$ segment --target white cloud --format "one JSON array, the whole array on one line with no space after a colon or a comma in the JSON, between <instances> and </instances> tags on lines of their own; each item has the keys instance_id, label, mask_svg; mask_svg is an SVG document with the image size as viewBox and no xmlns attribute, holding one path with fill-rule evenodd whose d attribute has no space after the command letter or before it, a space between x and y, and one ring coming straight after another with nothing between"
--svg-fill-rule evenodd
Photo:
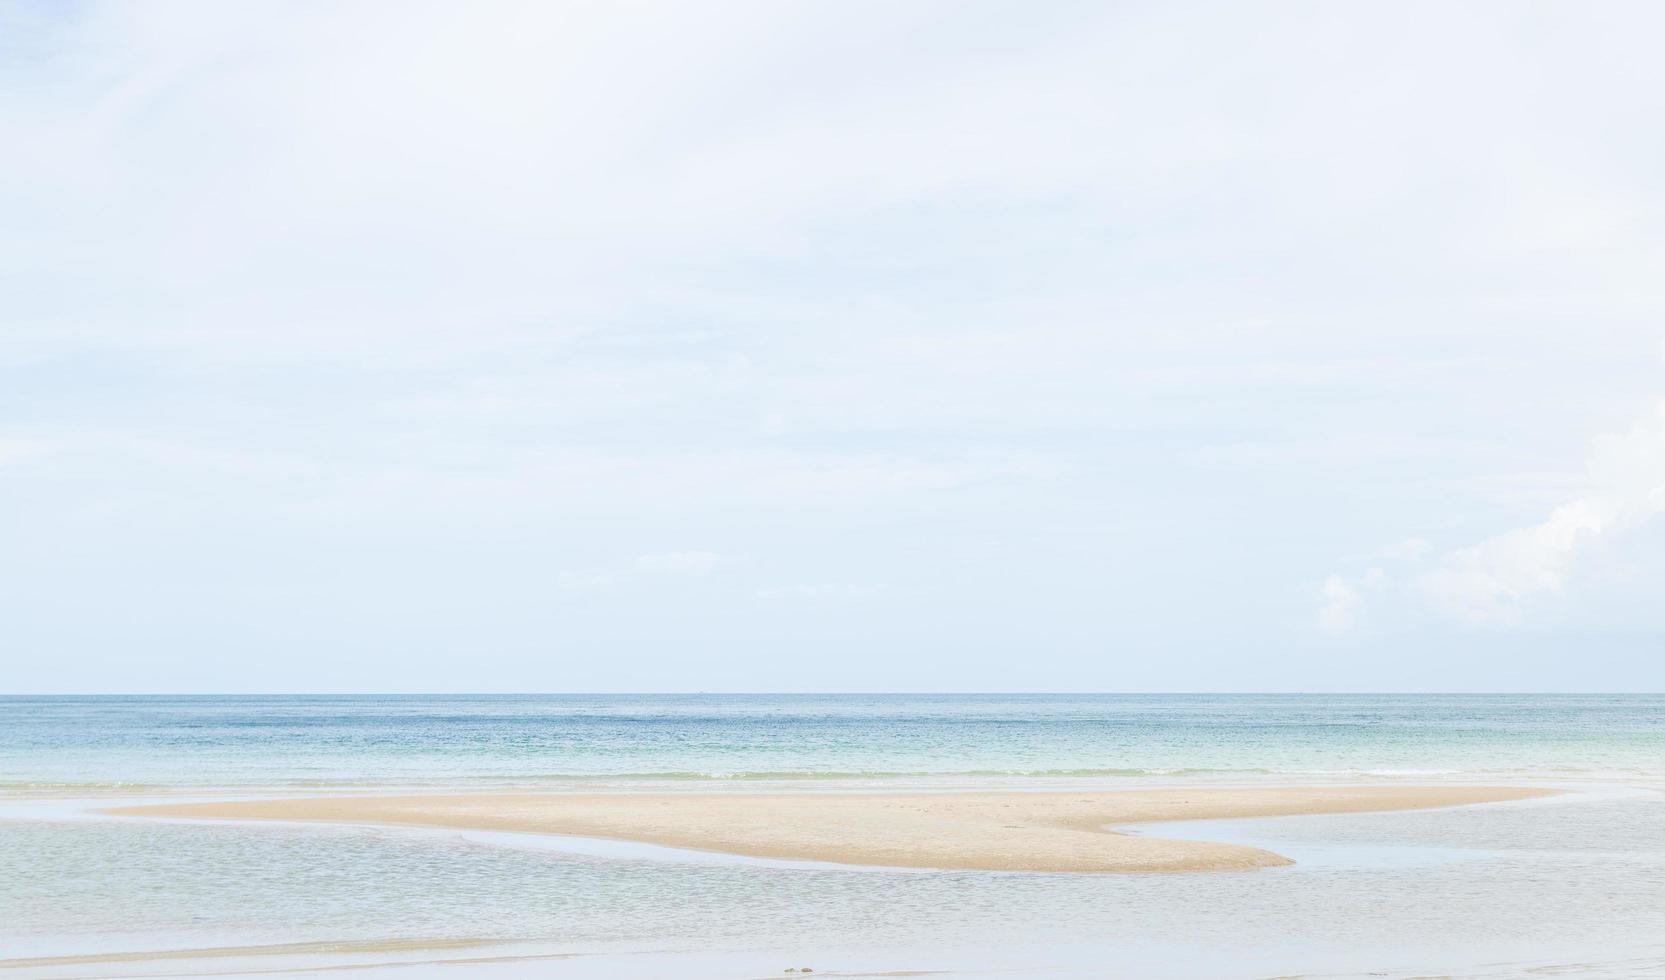
<instances>
[{"instance_id":1,"label":"white cloud","mask_svg":"<svg viewBox=\"0 0 1665 980\"><path fill-rule=\"evenodd\" d=\"M331 651L350 627L436 622L544 639L549 580L582 594L621 669L677 666L681 623L616 634L645 591L695 590L735 656L795 670L754 623L765 600L886 642L929 628L935 649L1017 648L1005 676L1122 684L1081 653L1158 636L1218 651L1240 630L1309 632L1353 630L1434 593L1456 609L1509 610L1572 580L1594 532L1555 508L1590 497L1589 522L1623 526L1594 488L1545 481L1599 425L1655 389L1636 352L1654 349L1665 298L1655 227L1665 188L1647 118L1665 67L1651 52L1665 9L1641 4L1599 19L1553 5L1333 6L1284 13L1229 3L968 8L939 0L908 4L243 3L38 4L0 13L8 56L0 65L0 310L0 437L43 449L0 448L0 617L85 658L36 657L71 683L140 634L210 665L224 638L148 588L311 588L321 556L338 557L343 581L417 613L286 616L288 646ZM1428 534L1505 506L1554 526L1459 558L1413 540L1372 552L1402 528ZM961 612L879 600L848 617L841 569L879 568L887 583L929 582ZM167 623L96 617L113 638L64 639L38 594L105 609L128 602ZM1215 567L1243 616L1195 617L1196 570ZM1311 554L1335 541L1350 557L1314 600ZM663 552L666 543L719 543L769 575L741 575L716 552ZM819 631L836 658L851 637ZM452 657L420 675L440 687Z\"/></svg>"},{"instance_id":2,"label":"white cloud","mask_svg":"<svg viewBox=\"0 0 1665 980\"><path fill-rule=\"evenodd\" d=\"M1332 575L1325 580L1320 589L1323 602L1317 614L1317 626L1323 632L1333 635L1340 635L1353 629L1363 608L1363 596L1340 575Z\"/></svg>"},{"instance_id":3,"label":"white cloud","mask_svg":"<svg viewBox=\"0 0 1665 980\"><path fill-rule=\"evenodd\" d=\"M1479 623L1507 623L1519 620L1535 596L1561 592L1578 567L1579 559L1600 540L1637 528L1665 512L1665 400L1661 401L1626 431L1597 438L1592 449L1587 477L1588 492L1555 508L1544 521L1499 534L1445 555L1439 566L1418 576L1413 584L1418 592L1443 613L1462 620Z\"/></svg>"},{"instance_id":4,"label":"white cloud","mask_svg":"<svg viewBox=\"0 0 1665 980\"><path fill-rule=\"evenodd\" d=\"M1558 507L1545 522L1504 533L1445 555L1442 567L1420 574L1414 584L1421 594L1440 611L1459 619L1484 623L1504 623L1518 620L1524 601L1534 593L1560 591L1579 548L1608 528L1608 522L1590 501L1580 500Z\"/></svg>"},{"instance_id":5,"label":"white cloud","mask_svg":"<svg viewBox=\"0 0 1665 980\"><path fill-rule=\"evenodd\" d=\"M1543 521L1501 532L1474 544L1449 550L1433 566L1410 575L1410 593L1447 617L1475 624L1511 624L1523 619L1535 598L1560 594L1579 572L1581 561L1601 542L1643 526L1665 512L1665 400L1661 400L1625 431L1596 438L1577 495L1558 504ZM1329 632L1342 632L1351 627L1362 600L1341 576L1333 576L1325 582L1325 602L1319 614L1320 625ZM1427 540L1416 536L1381 549L1377 556L1416 563L1432 549ZM1385 574L1373 568L1374 581L1385 581Z\"/></svg>"}]
</instances>

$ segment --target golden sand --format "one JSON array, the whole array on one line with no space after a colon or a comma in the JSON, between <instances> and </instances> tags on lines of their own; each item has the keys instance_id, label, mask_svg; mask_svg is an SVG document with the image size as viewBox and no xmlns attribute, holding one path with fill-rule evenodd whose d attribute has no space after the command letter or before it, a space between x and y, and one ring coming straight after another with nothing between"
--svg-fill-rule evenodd
<instances>
[{"instance_id":1,"label":"golden sand","mask_svg":"<svg viewBox=\"0 0 1665 980\"><path fill-rule=\"evenodd\" d=\"M545 833L622 840L756 857L926 869L1061 872L1135 872L1251 869L1292 863L1281 855L1249 846L1140 836L1106 829L1142 822L1403 810L1517 800L1551 794L1550 790L1516 787L1430 786L1353 786L1234 789L1167 789L1075 792L869 793L730 793L498 794L335 797L152 805L111 809L107 813L143 816L376 824Z\"/></svg>"}]
</instances>

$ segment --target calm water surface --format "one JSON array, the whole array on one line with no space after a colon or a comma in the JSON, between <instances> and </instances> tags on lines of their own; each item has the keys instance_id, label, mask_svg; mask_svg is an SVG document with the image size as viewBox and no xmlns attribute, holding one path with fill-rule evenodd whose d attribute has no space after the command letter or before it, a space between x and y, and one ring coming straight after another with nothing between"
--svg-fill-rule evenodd
<instances>
[{"instance_id":1,"label":"calm water surface","mask_svg":"<svg viewBox=\"0 0 1665 980\"><path fill-rule=\"evenodd\" d=\"M483 939L518 952L575 954L578 958L393 969L377 976L628 976L650 961L678 976L761 976L801 961L822 969L1004 970L1006 975L1251 977L1288 974L1509 976L1564 967L1591 978L1665 974L1659 927L1665 896L1665 698L1654 696L907 696L704 696L5 698L0 711L0 958L326 941ZM1015 785L1135 786L1165 783L1484 780L1561 786L1570 792L1547 800L1437 811L1223 822L1193 833L1280 849L1298 864L1251 873L1104 876L811 870L573 853L491 835L364 828L169 823L91 815L100 800L335 786L672 785L690 788ZM7 977L105 976L182 970L161 965L7 967ZM231 970L224 962L191 962L189 973ZM294 963L242 960L252 972Z\"/></svg>"},{"instance_id":2,"label":"calm water surface","mask_svg":"<svg viewBox=\"0 0 1665 980\"><path fill-rule=\"evenodd\" d=\"M1369 695L1345 696L1021 695L533 695L527 696L440 696L0 698L0 788L12 790L386 784L539 784L573 779L887 779L941 776L1229 776L1555 775L1570 778L1651 778L1665 775L1665 695Z\"/></svg>"}]
</instances>

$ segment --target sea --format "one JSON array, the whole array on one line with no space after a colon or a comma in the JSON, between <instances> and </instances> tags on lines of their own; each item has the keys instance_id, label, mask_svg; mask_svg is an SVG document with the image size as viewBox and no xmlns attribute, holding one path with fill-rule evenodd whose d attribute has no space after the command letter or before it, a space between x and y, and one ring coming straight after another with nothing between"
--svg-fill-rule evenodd
<instances>
[{"instance_id":1,"label":"sea","mask_svg":"<svg viewBox=\"0 0 1665 980\"><path fill-rule=\"evenodd\" d=\"M378 977L791 976L806 967L830 975L1229 977L1320 976L1665 976L1665 695L617 694L613 695L0 696L0 979L123 976L296 976L365 970ZM1229 820L1130 828L1131 832L1250 843L1293 857L1294 865L1251 872L1108 875L904 871L779 862L533 835L392 828L168 821L100 814L121 803L336 792L643 789L724 792L1123 788L1439 782L1547 786L1563 792L1543 799L1426 811Z\"/></svg>"}]
</instances>

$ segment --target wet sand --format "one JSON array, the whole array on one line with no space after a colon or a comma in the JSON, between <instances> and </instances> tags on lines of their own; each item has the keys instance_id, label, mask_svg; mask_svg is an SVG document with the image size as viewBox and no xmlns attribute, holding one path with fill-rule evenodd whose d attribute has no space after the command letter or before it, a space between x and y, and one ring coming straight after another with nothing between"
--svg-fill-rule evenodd
<instances>
[{"instance_id":1,"label":"wet sand","mask_svg":"<svg viewBox=\"0 0 1665 980\"><path fill-rule=\"evenodd\" d=\"M765 858L922 869L1049 872L1144 872L1245 870L1290 864L1290 860L1268 850L1232 844L1137 836L1109 829L1145 822L1424 809L1534 798L1555 792L1537 788L1470 786L1350 786L1231 789L1170 789L1068 792L879 793L728 793L494 794L330 797L150 805L107 809L105 813L137 816L375 824L544 833L620 840Z\"/></svg>"},{"instance_id":2,"label":"wet sand","mask_svg":"<svg viewBox=\"0 0 1665 980\"><path fill-rule=\"evenodd\" d=\"M115 952L0 959L0 970L31 968L80 966L178 960L206 960L238 958L339 955L369 955L476 949L501 944L490 940L465 939L390 940L301 942L231 947L213 947L133 952Z\"/></svg>"}]
</instances>

